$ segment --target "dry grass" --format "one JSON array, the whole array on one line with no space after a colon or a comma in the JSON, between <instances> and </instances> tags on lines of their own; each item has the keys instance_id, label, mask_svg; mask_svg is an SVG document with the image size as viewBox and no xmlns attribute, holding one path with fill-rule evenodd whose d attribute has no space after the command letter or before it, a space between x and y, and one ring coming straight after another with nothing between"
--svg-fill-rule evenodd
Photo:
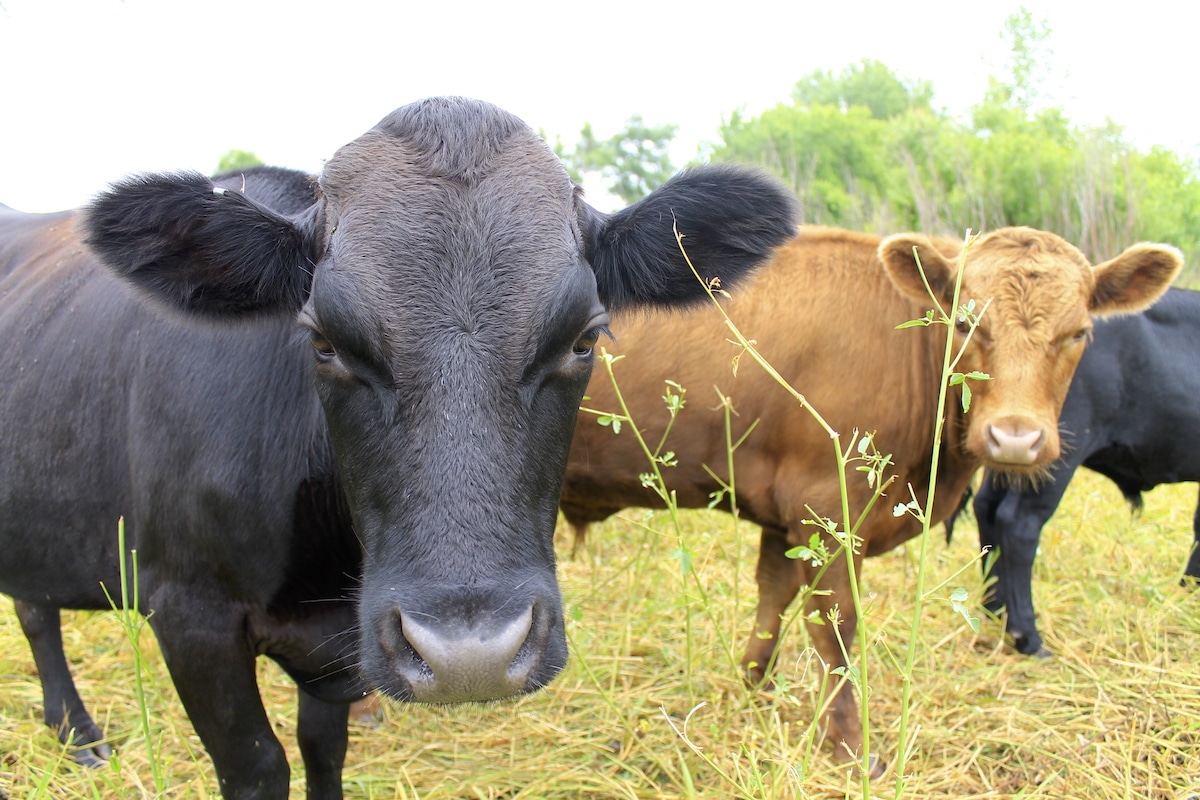
<instances>
[{"instance_id":1,"label":"dry grass","mask_svg":"<svg viewBox=\"0 0 1200 800\"><path fill-rule=\"evenodd\" d=\"M573 661L549 691L512 704L455 708L388 707L378 725L354 727L344 782L349 798L831 798L860 795L859 785L812 743L812 665L799 632L784 642L782 668L788 685L772 705L749 696L736 678L736 663L752 618L757 529L717 513L685 512L685 538L706 598L684 576L664 515L631 510L592 532L588 558L560 564ZM1165 800L1200 797L1200 595L1177 585L1188 546L1196 486L1163 487L1148 495L1145 513L1132 520L1116 489L1092 474L1078 478L1045 533L1034 585L1041 629L1056 658L1040 661L1014 655L1002 645L1000 624L985 619L977 636L945 601L928 603L920 631L912 718L917 728L904 797L1150 798ZM81 691L120 753L109 770L73 767L40 719L41 692L14 614L0 615L0 787L9 797L124 798L154 795L133 693L132 657L112 614L66 615L67 647ZM871 707L874 748L893 764L902 682L891 662L907 645L916 549L910 546L867 562L864 579L872 641ZM213 797L216 781L148 636L152 717L159 733L171 798ZM259 678L269 710L294 765L293 795L302 796L303 773L294 743L295 690L279 670L263 662ZM931 587L973 560L976 540L973 527L964 524L951 547L932 542ZM943 597L960 584L979 596L978 572L974 565L937 594ZM876 798L896 795L892 770L871 791ZM668 716L705 755L702 759L674 732Z\"/></svg>"}]
</instances>

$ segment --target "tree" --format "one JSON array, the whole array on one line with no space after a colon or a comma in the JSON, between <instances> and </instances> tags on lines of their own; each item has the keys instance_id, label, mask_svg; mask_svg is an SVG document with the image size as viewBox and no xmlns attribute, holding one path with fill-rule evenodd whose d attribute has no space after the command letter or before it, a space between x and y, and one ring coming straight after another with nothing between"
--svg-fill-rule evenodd
<instances>
[{"instance_id":1,"label":"tree","mask_svg":"<svg viewBox=\"0 0 1200 800\"><path fill-rule=\"evenodd\" d=\"M802 78L794 87L790 104L781 104L750 120L735 111L719 130L720 141L713 147L713 159L738 161L759 165L783 179L797 193L805 222L875 229L880 231L913 228L922 199L907 190L914 164L897 157L894 128L934 130L938 118L931 109L932 87L927 81L905 81L880 62L868 59L846 67L840 74L819 70Z\"/></svg>"},{"instance_id":2,"label":"tree","mask_svg":"<svg viewBox=\"0 0 1200 800\"><path fill-rule=\"evenodd\" d=\"M583 173L601 173L609 182L606 188L627 204L634 203L665 182L676 170L671 161L669 152L670 144L677 130L677 125L649 125L637 113L627 120L624 129L604 141L597 138L590 123L584 125L580 134L580 139L573 152L567 152L557 143L555 149L573 176L579 181Z\"/></svg>"},{"instance_id":3,"label":"tree","mask_svg":"<svg viewBox=\"0 0 1200 800\"><path fill-rule=\"evenodd\" d=\"M220 158L214 174L223 174L247 169L258 166L263 166L264 162L253 153L248 151L237 149L231 149Z\"/></svg>"},{"instance_id":4,"label":"tree","mask_svg":"<svg viewBox=\"0 0 1200 800\"><path fill-rule=\"evenodd\" d=\"M1009 81L999 84L1007 89L1014 104L1022 110L1027 111L1035 104L1039 94L1039 88L1049 73L1050 58L1054 53L1045 46L1051 34L1051 26L1044 20L1035 20L1031 12L1023 6L1018 11L1007 18L1000 36L1009 42L1011 56Z\"/></svg>"},{"instance_id":5,"label":"tree","mask_svg":"<svg viewBox=\"0 0 1200 800\"><path fill-rule=\"evenodd\" d=\"M894 165L888 163L884 144L888 123L872 116L867 107L855 105L845 109L820 103L809 107L781 104L750 120L736 112L719 129L720 142L713 150L713 160L755 164L780 177L798 195L803 222L859 228L894 220L897 214L889 207L893 182L899 177Z\"/></svg>"},{"instance_id":6,"label":"tree","mask_svg":"<svg viewBox=\"0 0 1200 800\"><path fill-rule=\"evenodd\" d=\"M846 110L855 106L867 107L874 118L882 120L889 119L912 109L930 109L933 94L932 85L927 81L904 81L878 60L864 59L861 63L848 66L836 78L831 72L818 70L798 81L792 94L794 104L802 106L831 105Z\"/></svg>"}]
</instances>

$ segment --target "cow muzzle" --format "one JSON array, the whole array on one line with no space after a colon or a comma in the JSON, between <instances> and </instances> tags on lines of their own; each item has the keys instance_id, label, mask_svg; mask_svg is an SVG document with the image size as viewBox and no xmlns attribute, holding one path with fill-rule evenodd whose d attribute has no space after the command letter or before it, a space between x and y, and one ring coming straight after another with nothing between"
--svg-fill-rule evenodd
<instances>
[{"instance_id":1,"label":"cow muzzle","mask_svg":"<svg viewBox=\"0 0 1200 800\"><path fill-rule=\"evenodd\" d=\"M1011 418L986 425L984 440L988 459L996 464L1017 467L1032 467L1045 460L1047 440L1045 429L1023 418Z\"/></svg>"},{"instance_id":2,"label":"cow muzzle","mask_svg":"<svg viewBox=\"0 0 1200 800\"><path fill-rule=\"evenodd\" d=\"M388 694L399 700L432 703L452 703L504 699L539 689L555 677L565 664L566 651L560 615L552 612L543 598L537 598L507 616L494 611L469 615L431 615L394 607L383 615L378 632L379 653L383 663L374 665L375 682Z\"/></svg>"}]
</instances>

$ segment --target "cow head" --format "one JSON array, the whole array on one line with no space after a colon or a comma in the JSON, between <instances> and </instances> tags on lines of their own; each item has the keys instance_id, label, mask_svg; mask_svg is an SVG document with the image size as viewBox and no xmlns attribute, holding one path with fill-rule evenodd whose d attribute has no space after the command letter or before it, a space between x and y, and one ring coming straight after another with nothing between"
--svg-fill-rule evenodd
<instances>
[{"instance_id":1,"label":"cow head","mask_svg":"<svg viewBox=\"0 0 1200 800\"><path fill-rule=\"evenodd\" d=\"M1079 250L1054 234L1019 227L1001 229L978 239L967 248L960 302L975 301L977 309L989 303L956 371L986 372L992 380L971 383L973 398L966 422L965 450L991 468L1006 473L1036 476L1060 455L1058 418L1075 370L1092 330L1091 316L1137 312L1154 302L1169 285L1183 263L1179 251L1166 245L1138 244L1102 265L1092 266ZM960 258L948 256L922 236L900 235L885 239L878 252L892 280L906 294L927 304L930 289L949 314ZM930 287L926 290L913 256L915 247ZM960 341L970 325L955 318Z\"/></svg>"},{"instance_id":2,"label":"cow head","mask_svg":"<svg viewBox=\"0 0 1200 800\"><path fill-rule=\"evenodd\" d=\"M370 684L399 699L438 702L499 698L533 690L549 682L566 662L566 647L552 541L565 462L579 405L611 307L694 302L704 294L679 252L673 226L685 236L690 258L707 274L735 281L794 232L794 202L780 185L747 171L716 167L682 174L637 204L610 216L588 207L551 150L523 122L486 103L445 97L402 107L326 162L312 206L289 216L197 175L140 177L114 187L94 203L85 219L91 246L112 270L163 305L220 321L250 314L293 314L312 354L313 377L365 557L359 611L362 671Z\"/></svg>"}]
</instances>

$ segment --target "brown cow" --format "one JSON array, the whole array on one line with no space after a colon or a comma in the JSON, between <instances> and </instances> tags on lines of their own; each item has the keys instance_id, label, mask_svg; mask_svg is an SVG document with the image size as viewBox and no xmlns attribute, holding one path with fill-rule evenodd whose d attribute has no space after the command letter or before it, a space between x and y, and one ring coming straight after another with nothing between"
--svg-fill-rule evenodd
<instances>
[{"instance_id":1,"label":"brown cow","mask_svg":"<svg viewBox=\"0 0 1200 800\"><path fill-rule=\"evenodd\" d=\"M859 530L864 543L856 560L886 552L921 532L913 516L893 516L893 505L909 501L908 484L922 501L927 497L937 396L945 346L944 326L897 330L897 324L924 316L933 304L913 257L914 246L932 289L949 311L962 245L906 233L883 240L862 233L807 227L725 305L729 314L779 372L846 438L852 430L873 431L879 451L892 454L898 478ZM727 479L724 418L711 387L730 397L736 410L734 438L757 420L759 425L736 452L735 471L739 512L763 528L757 576L760 597L756 626L742 663L752 683L766 678L784 613L802 585L812 585L816 569L806 561L788 559L784 552L810 540L812 512L838 520L842 513L831 438L788 394L745 357L735 377L727 330L712 308L686 317L625 316L612 322L617 341L608 349L628 356L614 370L631 415L653 444L659 441L668 419L662 400L664 378L691 390L690 401L674 422L667 445L679 461L665 476L681 507L705 507L719 486L706 468ZM940 522L953 510L977 467L1035 476L1059 456L1058 415L1096 315L1131 312L1149 306L1165 289L1183 263L1176 249L1143 243L1096 267L1061 237L1028 228L1007 228L980 238L968 248L961 300L991 301L956 370L985 372L993 380L973 382L970 413L963 415L957 391L950 399L932 519ZM645 463L633 435L614 435L585 413L576 428L562 500L563 512L578 532L624 507L660 505L640 482ZM849 685L841 686L827 712L827 733L840 760L856 758L863 742L859 714ZM810 603L825 617L838 605L842 639L849 645L856 627L847 571L840 560L825 572ZM830 667L845 664L831 624L808 626L814 647ZM618 409L606 370L597 370L588 388L589 408ZM872 493L865 480L850 479L850 509L862 510ZM875 760L871 774L882 774L883 764Z\"/></svg>"}]
</instances>

